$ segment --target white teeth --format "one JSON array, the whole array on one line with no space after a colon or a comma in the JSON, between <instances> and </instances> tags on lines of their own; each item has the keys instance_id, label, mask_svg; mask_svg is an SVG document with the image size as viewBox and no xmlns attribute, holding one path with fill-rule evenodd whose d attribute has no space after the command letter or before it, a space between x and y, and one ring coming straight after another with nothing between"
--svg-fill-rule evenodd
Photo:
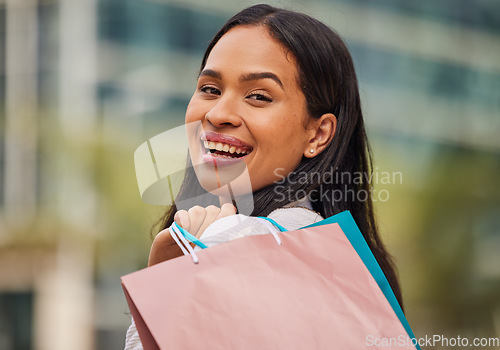
<instances>
[{"instance_id":1,"label":"white teeth","mask_svg":"<svg viewBox=\"0 0 500 350\"><path fill-rule=\"evenodd\" d=\"M247 154L248 152L239 147L226 144L220 142L216 143L212 141L203 140L204 147L211 150L214 150L226 152L233 154L235 153L238 154ZM226 155L222 155L220 156L224 156ZM231 158L230 156L227 157Z\"/></svg>"},{"instance_id":2,"label":"white teeth","mask_svg":"<svg viewBox=\"0 0 500 350\"><path fill-rule=\"evenodd\" d=\"M216 155L212 155L218 158L223 157L223 158L234 159L233 157L226 155L218 154L214 154Z\"/></svg>"}]
</instances>

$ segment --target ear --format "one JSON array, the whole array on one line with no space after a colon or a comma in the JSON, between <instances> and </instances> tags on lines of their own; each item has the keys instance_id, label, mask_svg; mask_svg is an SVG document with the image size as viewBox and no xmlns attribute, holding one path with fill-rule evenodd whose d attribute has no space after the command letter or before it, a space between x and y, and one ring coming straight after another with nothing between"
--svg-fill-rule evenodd
<instances>
[{"instance_id":1,"label":"ear","mask_svg":"<svg viewBox=\"0 0 500 350\"><path fill-rule=\"evenodd\" d=\"M304 157L312 158L316 156L324 150L329 144L334 137L337 125L337 118L331 113L326 113L319 118L313 119L310 124L308 129L309 133L309 141L304 152Z\"/></svg>"}]
</instances>

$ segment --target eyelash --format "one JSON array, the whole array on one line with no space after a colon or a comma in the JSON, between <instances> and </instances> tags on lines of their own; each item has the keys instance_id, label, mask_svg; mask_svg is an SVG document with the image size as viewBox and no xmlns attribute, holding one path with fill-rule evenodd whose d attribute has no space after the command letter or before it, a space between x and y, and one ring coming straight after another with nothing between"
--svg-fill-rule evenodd
<instances>
[{"instance_id":1,"label":"eyelash","mask_svg":"<svg viewBox=\"0 0 500 350\"><path fill-rule=\"evenodd\" d=\"M200 88L200 90L203 94L204 93L211 95L220 95L221 93L218 89L212 86L206 85L205 85ZM214 93L214 89L216 92L218 93ZM209 90L212 90L210 93Z\"/></svg>"},{"instance_id":2,"label":"eyelash","mask_svg":"<svg viewBox=\"0 0 500 350\"><path fill-rule=\"evenodd\" d=\"M254 100L259 101L267 102L268 103L273 102L272 98L269 96L265 94L257 93L254 92L246 97L247 98L256 97L258 98L253 98Z\"/></svg>"},{"instance_id":3,"label":"eyelash","mask_svg":"<svg viewBox=\"0 0 500 350\"><path fill-rule=\"evenodd\" d=\"M246 96L246 98L249 98L256 101L262 101L268 103L273 102L273 99L269 96L265 94L255 92L251 94ZM200 92L210 95L217 95L217 96L221 95L221 91L215 87L209 85L205 85L200 88ZM254 97L256 98L251 98Z\"/></svg>"}]
</instances>

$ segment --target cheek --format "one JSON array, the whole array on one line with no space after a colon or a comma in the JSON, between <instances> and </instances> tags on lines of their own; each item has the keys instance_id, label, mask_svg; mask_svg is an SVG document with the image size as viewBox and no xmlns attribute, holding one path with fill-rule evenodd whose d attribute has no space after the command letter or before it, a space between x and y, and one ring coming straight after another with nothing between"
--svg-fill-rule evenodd
<instances>
[{"instance_id":1,"label":"cheek","mask_svg":"<svg viewBox=\"0 0 500 350\"><path fill-rule=\"evenodd\" d=\"M293 127L291 128L289 123L285 124L277 123L267 135L261 139L263 141L260 154L264 156L262 163L266 164L265 167L272 166L285 168L288 171L294 170L302 158L304 145L301 136L304 131L305 130Z\"/></svg>"},{"instance_id":2,"label":"cheek","mask_svg":"<svg viewBox=\"0 0 500 350\"><path fill-rule=\"evenodd\" d=\"M247 125L249 128L253 127L251 131L267 149L271 149L274 147L282 147L290 143L299 136L297 133L299 131L294 120L289 116L288 111L281 111L278 113L274 113L264 118L258 122L248 122Z\"/></svg>"},{"instance_id":3,"label":"cheek","mask_svg":"<svg viewBox=\"0 0 500 350\"><path fill-rule=\"evenodd\" d=\"M195 97L193 97L190 101L187 107L185 115L185 122L187 123L192 122L203 119L204 114L202 110L202 104L198 102L197 102Z\"/></svg>"},{"instance_id":4,"label":"cheek","mask_svg":"<svg viewBox=\"0 0 500 350\"><path fill-rule=\"evenodd\" d=\"M190 108L189 104L186 110L185 117L185 123L188 123L196 121L196 119L195 115L196 115L191 107Z\"/></svg>"},{"instance_id":5,"label":"cheek","mask_svg":"<svg viewBox=\"0 0 500 350\"><path fill-rule=\"evenodd\" d=\"M295 115L288 118L284 118L274 125L272 132L269 136L271 143L275 143L278 148L288 154L298 153L302 153L303 142L306 135L306 131L300 121L300 117Z\"/></svg>"}]
</instances>

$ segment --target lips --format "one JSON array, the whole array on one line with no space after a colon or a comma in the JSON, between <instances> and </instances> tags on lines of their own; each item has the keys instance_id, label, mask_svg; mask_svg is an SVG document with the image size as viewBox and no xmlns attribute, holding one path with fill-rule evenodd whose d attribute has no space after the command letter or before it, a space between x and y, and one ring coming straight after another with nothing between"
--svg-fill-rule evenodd
<instances>
[{"instance_id":1,"label":"lips","mask_svg":"<svg viewBox=\"0 0 500 350\"><path fill-rule=\"evenodd\" d=\"M252 146L233 136L212 132L201 133L201 140L205 155L210 155L216 158L241 159L249 154L253 150Z\"/></svg>"}]
</instances>

